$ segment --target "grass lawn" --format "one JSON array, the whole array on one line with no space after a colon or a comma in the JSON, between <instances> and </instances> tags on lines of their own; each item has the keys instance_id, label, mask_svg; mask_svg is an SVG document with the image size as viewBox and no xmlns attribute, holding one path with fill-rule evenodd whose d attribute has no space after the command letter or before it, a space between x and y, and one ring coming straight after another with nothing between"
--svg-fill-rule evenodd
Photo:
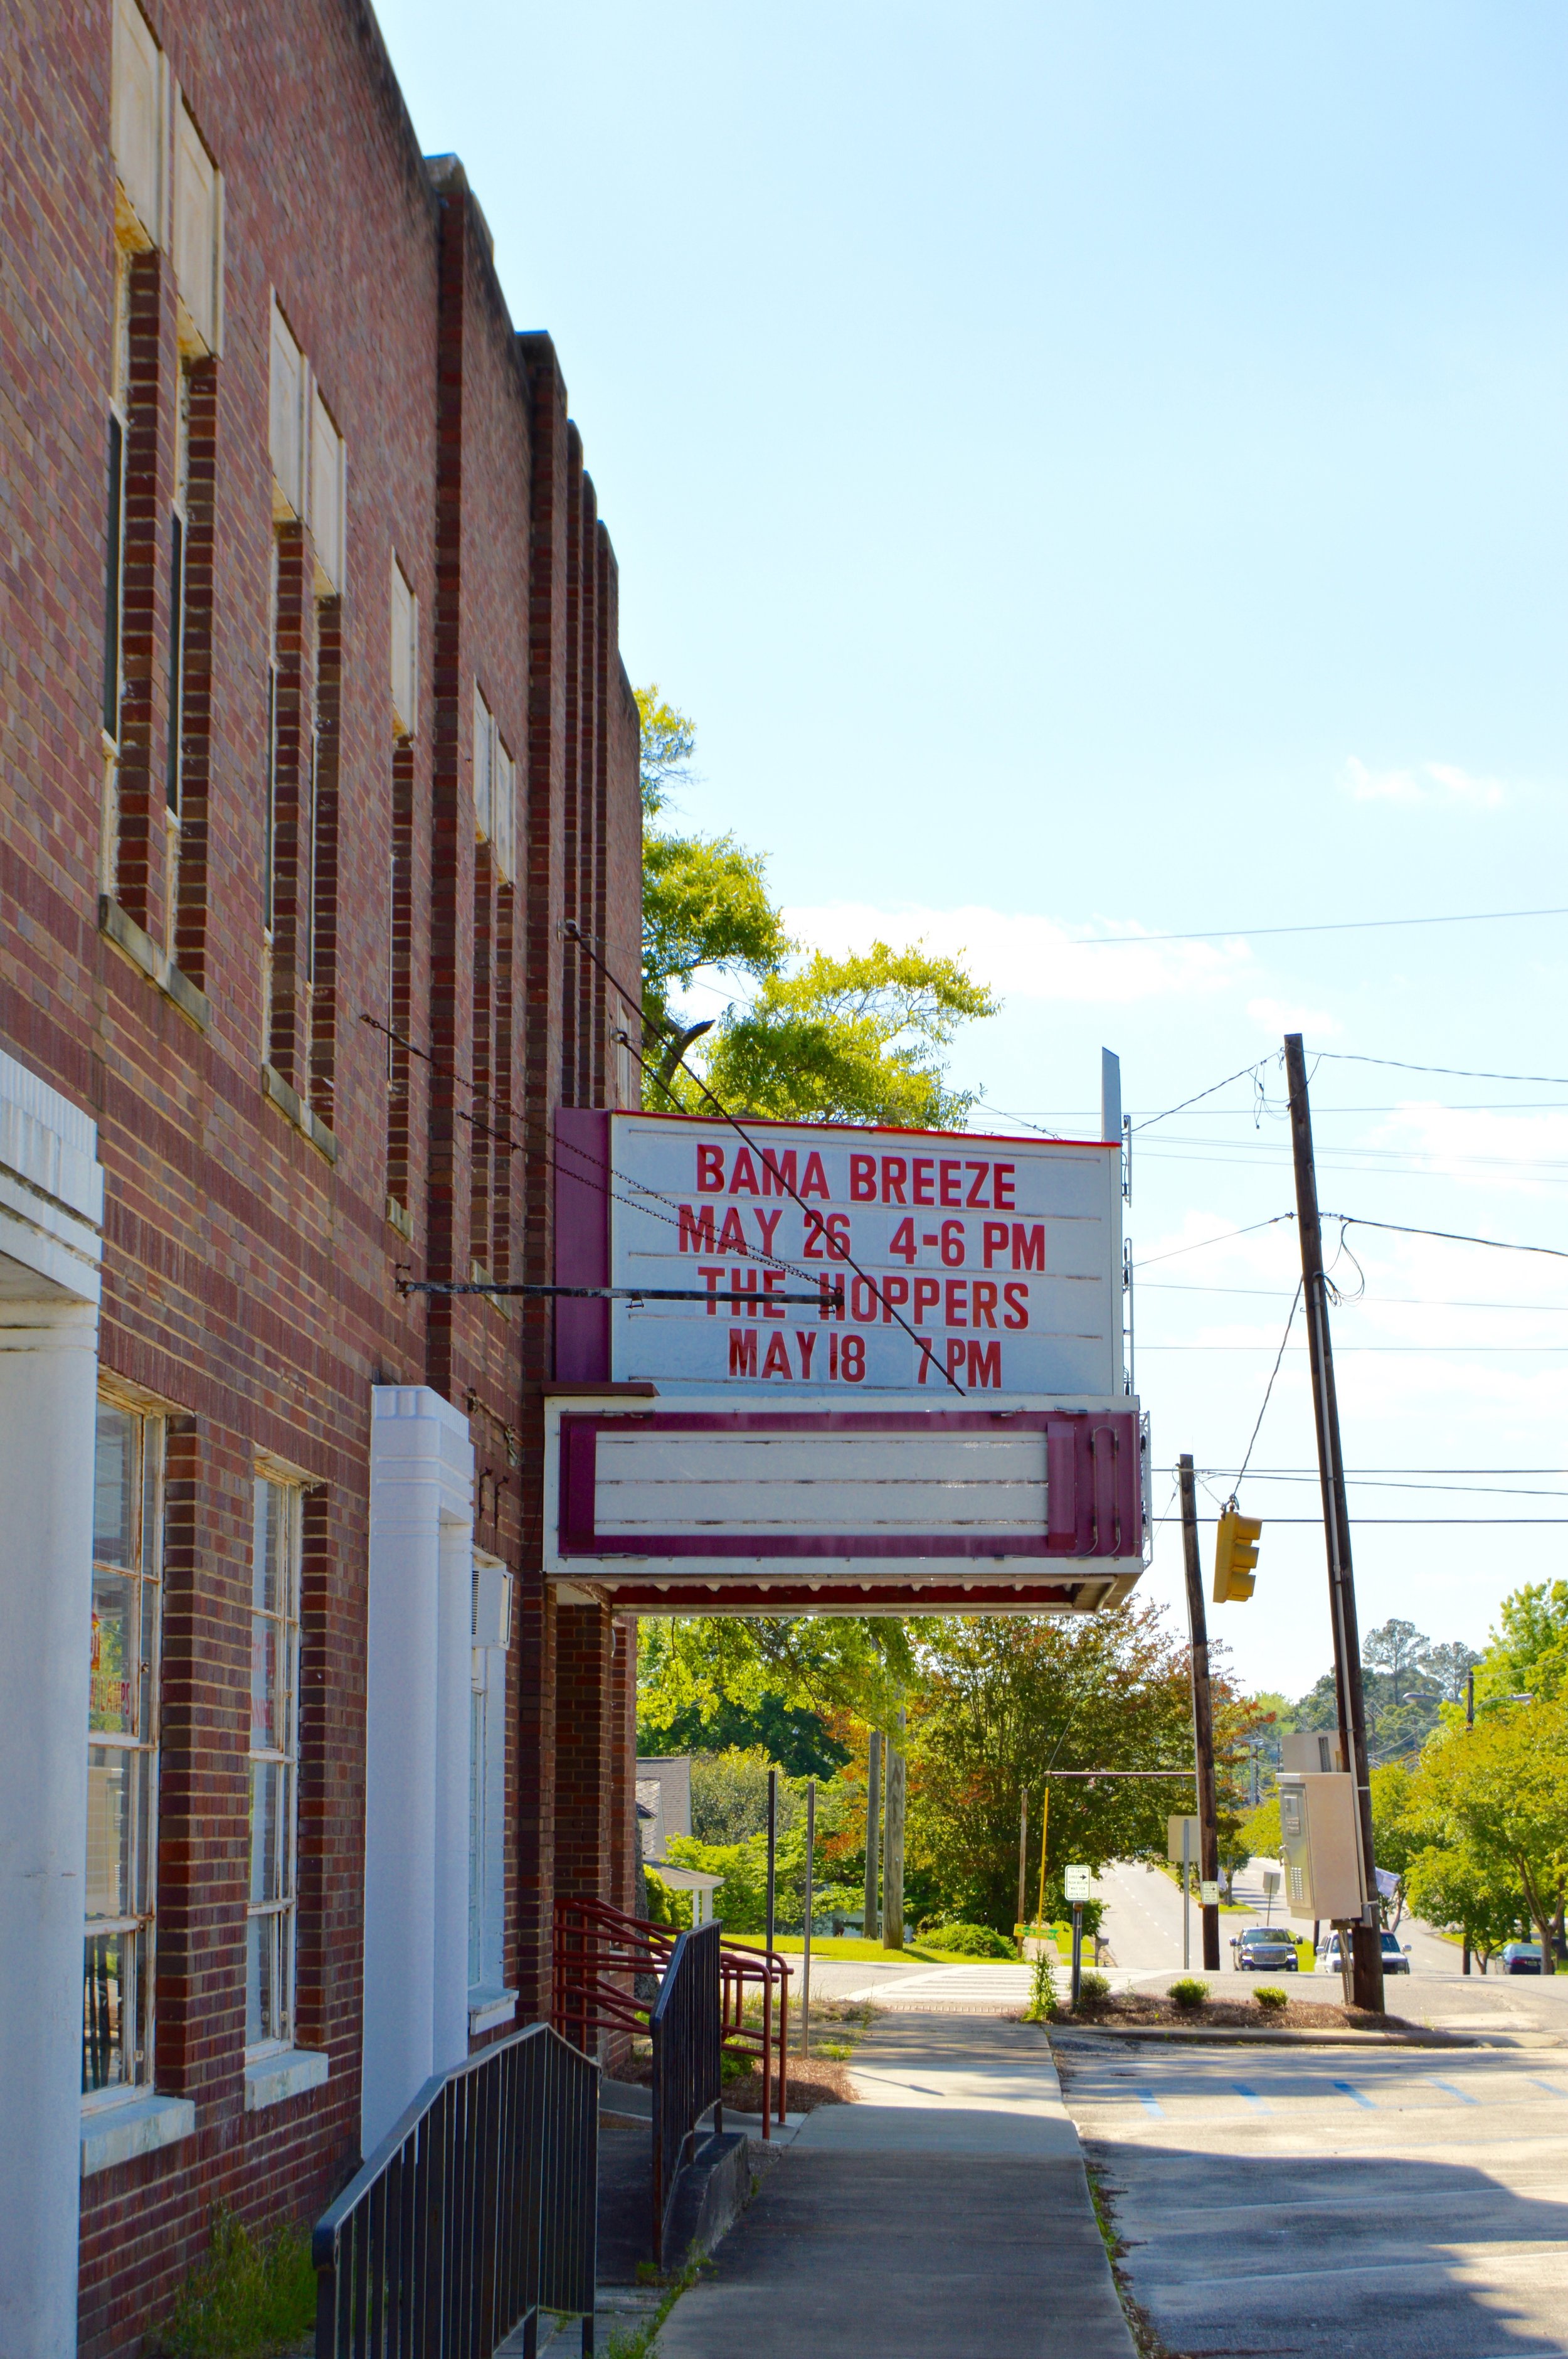
<instances>
[{"instance_id":1,"label":"grass lawn","mask_svg":"<svg viewBox=\"0 0 1568 2359\"><path fill-rule=\"evenodd\" d=\"M994 1963L1009 1961L979 1960L958 1953L937 1951L919 1942L912 1942L898 1951L861 1938L813 1936L812 1956L857 1961L889 1962ZM799 1956L805 1949L802 1935L775 1935L774 1951ZM765 1938L759 1934L725 1932L725 1945L762 1949Z\"/></svg>"}]
</instances>

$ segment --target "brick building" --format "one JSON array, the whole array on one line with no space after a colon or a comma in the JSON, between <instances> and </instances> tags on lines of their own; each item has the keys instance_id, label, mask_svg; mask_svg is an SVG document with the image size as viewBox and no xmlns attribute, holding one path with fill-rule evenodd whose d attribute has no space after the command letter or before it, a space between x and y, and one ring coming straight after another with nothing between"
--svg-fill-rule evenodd
<instances>
[{"instance_id":1,"label":"brick building","mask_svg":"<svg viewBox=\"0 0 1568 2359\"><path fill-rule=\"evenodd\" d=\"M631 1098L623 1006L565 929L579 924L616 974L637 972L637 713L617 652L617 571L548 337L513 330L481 212L455 158L422 159L367 0L296 0L282 12L219 0L16 0L0 38L6 223L0 281L0 2350L10 2359L130 2352L204 2246L216 2201L258 2225L311 2213L435 2070L546 2008L553 1892L630 1897L632 1633L580 1592L557 1605L539 1573L541 1403L553 1374L547 1302L406 1292L401 1282L550 1279L558 1109Z\"/></svg>"}]
</instances>

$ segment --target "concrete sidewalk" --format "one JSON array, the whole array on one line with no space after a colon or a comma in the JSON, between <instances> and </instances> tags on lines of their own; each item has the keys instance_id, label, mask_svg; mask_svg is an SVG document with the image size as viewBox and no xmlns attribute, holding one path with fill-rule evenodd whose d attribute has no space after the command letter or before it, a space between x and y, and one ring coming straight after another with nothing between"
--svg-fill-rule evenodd
<instances>
[{"instance_id":1,"label":"concrete sidewalk","mask_svg":"<svg viewBox=\"0 0 1568 2359\"><path fill-rule=\"evenodd\" d=\"M1076 2359L1136 2359L1089 2200L1076 2131L1065 2108L1048 2047L1039 2028L986 2018L905 2015L880 2026L857 2050L853 2075L861 2102L812 2112L717 2254L714 2272L678 2302L656 2343L658 2359L789 2359L851 2344L860 2359L1036 2359L1070 2348Z\"/></svg>"}]
</instances>

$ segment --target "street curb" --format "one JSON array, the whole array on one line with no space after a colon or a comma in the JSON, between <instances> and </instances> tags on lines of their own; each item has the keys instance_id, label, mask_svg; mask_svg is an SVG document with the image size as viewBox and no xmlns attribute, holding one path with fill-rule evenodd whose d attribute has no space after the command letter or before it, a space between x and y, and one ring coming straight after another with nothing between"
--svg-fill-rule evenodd
<instances>
[{"instance_id":1,"label":"street curb","mask_svg":"<svg viewBox=\"0 0 1568 2359\"><path fill-rule=\"evenodd\" d=\"M1342 2029L1253 2029L1238 2027L1100 2025L1086 2023L1046 2027L1050 2039L1085 2038L1173 2042L1314 2047L1423 2048L1477 2048L1504 2044L1484 2038L1432 2030L1400 2033Z\"/></svg>"}]
</instances>

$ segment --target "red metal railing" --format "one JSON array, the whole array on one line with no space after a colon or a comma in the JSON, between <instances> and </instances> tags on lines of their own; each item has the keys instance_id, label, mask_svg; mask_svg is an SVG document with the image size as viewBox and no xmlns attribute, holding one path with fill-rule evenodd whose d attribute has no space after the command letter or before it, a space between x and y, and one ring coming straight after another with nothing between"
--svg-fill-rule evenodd
<instances>
[{"instance_id":1,"label":"red metal railing","mask_svg":"<svg viewBox=\"0 0 1568 2359\"><path fill-rule=\"evenodd\" d=\"M651 1925L597 1900L563 1895L555 1903L552 2018L557 2028L580 2049L590 2050L600 2029L616 2028L646 2035L658 1984L666 1971L679 1936L670 1929ZM789 1967L781 1954L730 1946L720 1948L720 2046L724 2051L755 2057L763 2084L762 2136L769 2138L773 2121L783 2125L787 2109L787 2033ZM747 2006L760 1994L761 2021L747 2021Z\"/></svg>"}]
</instances>

